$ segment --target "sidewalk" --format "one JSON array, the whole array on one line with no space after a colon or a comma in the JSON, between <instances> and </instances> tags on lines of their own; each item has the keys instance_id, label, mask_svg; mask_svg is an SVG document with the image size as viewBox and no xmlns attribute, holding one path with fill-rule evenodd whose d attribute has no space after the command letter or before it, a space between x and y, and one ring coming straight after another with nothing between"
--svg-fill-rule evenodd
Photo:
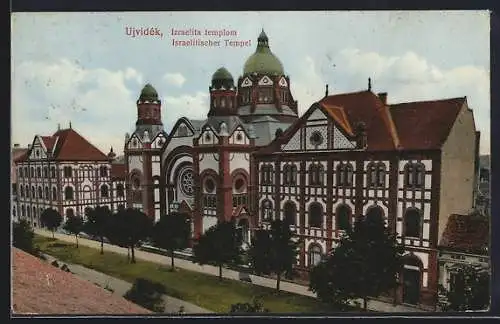
<instances>
[{"instance_id":1,"label":"sidewalk","mask_svg":"<svg viewBox=\"0 0 500 324\"><path fill-rule=\"evenodd\" d=\"M98 285L103 288L107 288L113 290L113 294L119 295L121 298L132 286L132 284L128 282L82 266L80 265L72 264L61 261L49 255L45 254L49 263L56 259L60 268L63 263L67 265L70 271L79 277ZM204 314L213 313L213 312L182 300L165 295L163 297L165 308L164 313L171 314L178 314L180 307L184 307L184 314Z\"/></svg>"},{"instance_id":2,"label":"sidewalk","mask_svg":"<svg viewBox=\"0 0 500 324\"><path fill-rule=\"evenodd\" d=\"M397 312L403 313L418 312L425 312L425 310L401 305L394 305L376 300L369 300L367 305L369 310L392 313ZM219 271L217 267L209 265L205 265L201 266L190 261L182 259L175 258L175 266L181 268L197 272L218 276ZM170 257L143 251L135 249L135 258L166 265L170 265ZM295 283L282 281L280 285L281 290L293 293L313 297L317 296L309 290L307 286L300 285ZM251 284L272 288L274 289L276 285L276 281L271 279L249 274ZM222 274L224 278L235 280L240 280L241 276L241 272L223 268ZM110 251L125 255L127 255L127 249L104 243L104 250ZM82 238L79 238L79 244L98 249L100 249L100 242L95 241ZM75 237L55 232L55 238L65 241L75 243ZM35 233L43 236L52 237L52 233L42 229L35 229Z\"/></svg>"}]
</instances>

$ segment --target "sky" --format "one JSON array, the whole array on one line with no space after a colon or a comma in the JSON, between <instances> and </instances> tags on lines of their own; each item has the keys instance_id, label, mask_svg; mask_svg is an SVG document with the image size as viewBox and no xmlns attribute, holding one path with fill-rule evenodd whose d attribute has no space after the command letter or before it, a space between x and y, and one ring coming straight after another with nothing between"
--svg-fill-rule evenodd
<instances>
[{"instance_id":1,"label":"sky","mask_svg":"<svg viewBox=\"0 0 500 324\"><path fill-rule=\"evenodd\" d=\"M122 155L125 133L133 133L137 116L136 101L143 86L149 82L156 88L162 101L162 119L167 133L181 116L203 120L208 112L209 87L212 74L221 66L226 67L236 80L242 74L245 61L255 50L259 33L263 28L268 36L271 50L281 61L290 80L291 90L302 114L315 102L324 96L326 83L331 94L366 90L371 77L373 92L388 92L388 104L393 103L461 97L466 96L469 107L473 110L477 129L481 132L480 153L490 153L490 84L489 13L485 11L376 11L365 12L345 11L336 12L328 11L297 12L211 12L15 13L11 14L12 142L25 147L33 141L34 135L52 135L59 127L67 128L71 120L72 127L105 153L112 147L117 154ZM229 36L172 36L172 30L220 30L235 31ZM186 41L193 38L220 42L220 47L173 46L173 39ZM132 29L153 29L155 35L130 36ZM225 40L239 41L244 45L237 47L226 46Z\"/></svg>"}]
</instances>

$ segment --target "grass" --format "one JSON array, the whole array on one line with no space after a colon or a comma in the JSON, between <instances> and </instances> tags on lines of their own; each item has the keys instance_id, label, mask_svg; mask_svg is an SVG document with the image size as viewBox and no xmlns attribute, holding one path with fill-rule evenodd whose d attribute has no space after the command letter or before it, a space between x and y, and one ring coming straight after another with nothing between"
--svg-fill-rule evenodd
<instances>
[{"instance_id":1,"label":"grass","mask_svg":"<svg viewBox=\"0 0 500 324\"><path fill-rule=\"evenodd\" d=\"M127 256L107 251L102 256L99 251L100 250L80 245L77 249L75 244L68 243L47 237L35 235L34 241L41 251L68 263L79 264L96 270L117 278L133 283L135 279L141 277L160 283L165 287L167 295L195 304L203 308L219 313L227 313L232 304L238 303L251 302L253 298L259 298L267 309L275 313L318 313L335 312L331 305L327 305L314 298L282 291L278 292L270 288L248 284L233 280L225 279L221 281L217 277L197 272L180 269L174 272L169 271L169 266L165 267L156 263L140 260L133 264L128 263Z\"/></svg>"}]
</instances>

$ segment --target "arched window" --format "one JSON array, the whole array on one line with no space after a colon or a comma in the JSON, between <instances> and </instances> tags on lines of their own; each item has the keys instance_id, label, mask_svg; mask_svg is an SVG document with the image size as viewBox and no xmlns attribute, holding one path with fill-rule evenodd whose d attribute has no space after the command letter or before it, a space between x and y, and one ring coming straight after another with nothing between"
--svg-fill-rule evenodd
<instances>
[{"instance_id":1,"label":"arched window","mask_svg":"<svg viewBox=\"0 0 500 324\"><path fill-rule=\"evenodd\" d=\"M263 165L261 168L261 181L263 185L269 185L273 184L273 166L271 165Z\"/></svg>"},{"instance_id":2,"label":"arched window","mask_svg":"<svg viewBox=\"0 0 500 324\"><path fill-rule=\"evenodd\" d=\"M288 164L284 166L283 170L283 174L284 184L287 185L296 185L297 181L297 169L296 165L290 165Z\"/></svg>"},{"instance_id":3,"label":"arched window","mask_svg":"<svg viewBox=\"0 0 500 324\"><path fill-rule=\"evenodd\" d=\"M74 214L74 210L72 208L68 208L67 210L66 208L66 217L69 218L76 216Z\"/></svg>"},{"instance_id":4,"label":"arched window","mask_svg":"<svg viewBox=\"0 0 500 324\"><path fill-rule=\"evenodd\" d=\"M41 178L41 168L39 167L37 167L37 177L40 178Z\"/></svg>"},{"instance_id":5,"label":"arched window","mask_svg":"<svg viewBox=\"0 0 500 324\"><path fill-rule=\"evenodd\" d=\"M405 232L405 236L419 238L420 236L421 230L421 219L420 214L418 210L413 208L411 208L406 211L404 216Z\"/></svg>"},{"instance_id":6,"label":"arched window","mask_svg":"<svg viewBox=\"0 0 500 324\"><path fill-rule=\"evenodd\" d=\"M336 229L339 230L343 230L345 231L349 229L350 225L351 210L350 209L347 205L343 204L337 207L336 212Z\"/></svg>"},{"instance_id":7,"label":"arched window","mask_svg":"<svg viewBox=\"0 0 500 324\"><path fill-rule=\"evenodd\" d=\"M51 167L51 177L54 178L56 177L56 171L55 167Z\"/></svg>"},{"instance_id":8,"label":"arched window","mask_svg":"<svg viewBox=\"0 0 500 324\"><path fill-rule=\"evenodd\" d=\"M324 169L322 165L320 164L312 164L309 168L309 184L312 185L318 186L323 184L324 176Z\"/></svg>"},{"instance_id":9,"label":"arched window","mask_svg":"<svg viewBox=\"0 0 500 324\"><path fill-rule=\"evenodd\" d=\"M100 170L100 177L107 177L108 175L108 170L106 166L101 166L99 170Z\"/></svg>"},{"instance_id":10,"label":"arched window","mask_svg":"<svg viewBox=\"0 0 500 324\"><path fill-rule=\"evenodd\" d=\"M57 200L57 190L54 186L52 189L52 200L55 200L53 201Z\"/></svg>"},{"instance_id":11,"label":"arched window","mask_svg":"<svg viewBox=\"0 0 500 324\"><path fill-rule=\"evenodd\" d=\"M70 200L74 199L74 192L72 187L68 186L65 189L65 200Z\"/></svg>"},{"instance_id":12,"label":"arched window","mask_svg":"<svg viewBox=\"0 0 500 324\"><path fill-rule=\"evenodd\" d=\"M38 189L38 198L41 199L43 198L42 187L39 186Z\"/></svg>"},{"instance_id":13,"label":"arched window","mask_svg":"<svg viewBox=\"0 0 500 324\"><path fill-rule=\"evenodd\" d=\"M69 178L72 177L72 170L71 166L65 166L63 169L64 176L65 178Z\"/></svg>"},{"instance_id":14,"label":"arched window","mask_svg":"<svg viewBox=\"0 0 500 324\"><path fill-rule=\"evenodd\" d=\"M30 194L29 187L27 184L25 187L26 197L29 198L30 198Z\"/></svg>"},{"instance_id":15,"label":"arched window","mask_svg":"<svg viewBox=\"0 0 500 324\"><path fill-rule=\"evenodd\" d=\"M414 177L413 166L411 163L407 163L404 168L404 182L405 186L410 186L410 187L414 185Z\"/></svg>"},{"instance_id":16,"label":"arched window","mask_svg":"<svg viewBox=\"0 0 500 324\"><path fill-rule=\"evenodd\" d=\"M309 227L312 227L321 228L323 224L323 208L321 204L316 202L310 204L309 209Z\"/></svg>"},{"instance_id":17,"label":"arched window","mask_svg":"<svg viewBox=\"0 0 500 324\"><path fill-rule=\"evenodd\" d=\"M23 169L21 166L19 169L19 177L22 178L23 176Z\"/></svg>"},{"instance_id":18,"label":"arched window","mask_svg":"<svg viewBox=\"0 0 500 324\"><path fill-rule=\"evenodd\" d=\"M35 176L35 172L34 167L31 167L30 170L30 177L34 178L33 177Z\"/></svg>"},{"instance_id":19,"label":"arched window","mask_svg":"<svg viewBox=\"0 0 500 324\"><path fill-rule=\"evenodd\" d=\"M309 259L308 261L309 267L313 267L320 263L322 256L322 247L316 244L311 244L309 247L308 256L309 254Z\"/></svg>"},{"instance_id":20,"label":"arched window","mask_svg":"<svg viewBox=\"0 0 500 324\"><path fill-rule=\"evenodd\" d=\"M34 200L36 197L35 187L33 185L31 188L31 196Z\"/></svg>"},{"instance_id":21,"label":"arched window","mask_svg":"<svg viewBox=\"0 0 500 324\"><path fill-rule=\"evenodd\" d=\"M22 186L20 186L20 196L23 197L24 197L24 187Z\"/></svg>"},{"instance_id":22,"label":"arched window","mask_svg":"<svg viewBox=\"0 0 500 324\"><path fill-rule=\"evenodd\" d=\"M373 206L369 208L366 215L366 219L371 219L369 220L377 223L380 223L385 225L384 214L384 213L383 209L379 206Z\"/></svg>"},{"instance_id":23,"label":"arched window","mask_svg":"<svg viewBox=\"0 0 500 324\"><path fill-rule=\"evenodd\" d=\"M265 221L271 221L273 218L273 205L271 201L267 199L265 200L263 200L261 204L261 208L262 220Z\"/></svg>"},{"instance_id":24,"label":"arched window","mask_svg":"<svg viewBox=\"0 0 500 324\"><path fill-rule=\"evenodd\" d=\"M339 164L336 169L337 175L337 185L340 186L352 186L353 184L353 169L351 165L349 164Z\"/></svg>"},{"instance_id":25,"label":"arched window","mask_svg":"<svg viewBox=\"0 0 500 324\"><path fill-rule=\"evenodd\" d=\"M124 197L124 188L123 184L118 184L116 188L117 192L117 197Z\"/></svg>"},{"instance_id":26,"label":"arched window","mask_svg":"<svg viewBox=\"0 0 500 324\"><path fill-rule=\"evenodd\" d=\"M296 224L296 220L297 210L295 203L291 201L287 201L284 205L284 217L286 222L291 225L295 225Z\"/></svg>"},{"instance_id":27,"label":"arched window","mask_svg":"<svg viewBox=\"0 0 500 324\"><path fill-rule=\"evenodd\" d=\"M48 178L48 169L49 168L45 167L43 169L43 176L44 178Z\"/></svg>"},{"instance_id":28,"label":"arched window","mask_svg":"<svg viewBox=\"0 0 500 324\"><path fill-rule=\"evenodd\" d=\"M35 218L36 218L37 214L36 213L36 208L34 205L32 208L32 217Z\"/></svg>"},{"instance_id":29,"label":"arched window","mask_svg":"<svg viewBox=\"0 0 500 324\"><path fill-rule=\"evenodd\" d=\"M420 163L415 166L415 187L419 188L423 188L424 187L425 179L425 166L422 164Z\"/></svg>"},{"instance_id":30,"label":"arched window","mask_svg":"<svg viewBox=\"0 0 500 324\"><path fill-rule=\"evenodd\" d=\"M24 205L22 205L21 208L21 214L22 212L21 216L24 217L26 216L26 209Z\"/></svg>"},{"instance_id":31,"label":"arched window","mask_svg":"<svg viewBox=\"0 0 500 324\"><path fill-rule=\"evenodd\" d=\"M31 218L31 208L30 210L29 205L26 209L28 219L29 218Z\"/></svg>"},{"instance_id":32,"label":"arched window","mask_svg":"<svg viewBox=\"0 0 500 324\"><path fill-rule=\"evenodd\" d=\"M13 214L14 219L16 216L16 208L17 207L13 206L12 212Z\"/></svg>"},{"instance_id":33,"label":"arched window","mask_svg":"<svg viewBox=\"0 0 500 324\"><path fill-rule=\"evenodd\" d=\"M49 190L48 186L47 185L44 189L45 195L45 199L48 200L50 199Z\"/></svg>"},{"instance_id":34,"label":"arched window","mask_svg":"<svg viewBox=\"0 0 500 324\"><path fill-rule=\"evenodd\" d=\"M108 198L109 196L109 189L107 185L102 185L100 189L100 193L102 198Z\"/></svg>"},{"instance_id":35,"label":"arched window","mask_svg":"<svg viewBox=\"0 0 500 324\"><path fill-rule=\"evenodd\" d=\"M377 164L377 179L376 183L378 187L383 187L385 186L386 168L385 164L381 162Z\"/></svg>"}]
</instances>

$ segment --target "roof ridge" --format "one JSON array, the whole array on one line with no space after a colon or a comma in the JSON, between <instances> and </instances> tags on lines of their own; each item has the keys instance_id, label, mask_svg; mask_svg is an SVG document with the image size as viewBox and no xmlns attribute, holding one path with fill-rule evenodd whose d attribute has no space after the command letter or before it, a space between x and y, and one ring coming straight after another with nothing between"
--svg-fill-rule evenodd
<instances>
[{"instance_id":1,"label":"roof ridge","mask_svg":"<svg viewBox=\"0 0 500 324\"><path fill-rule=\"evenodd\" d=\"M462 96L464 97L456 97L440 99L428 100L413 101L396 103L389 104L386 106L389 106L391 108L395 108L395 106L407 105L411 104L422 103L422 104L429 103L440 102L458 100L465 100L466 98L466 96Z\"/></svg>"}]
</instances>

